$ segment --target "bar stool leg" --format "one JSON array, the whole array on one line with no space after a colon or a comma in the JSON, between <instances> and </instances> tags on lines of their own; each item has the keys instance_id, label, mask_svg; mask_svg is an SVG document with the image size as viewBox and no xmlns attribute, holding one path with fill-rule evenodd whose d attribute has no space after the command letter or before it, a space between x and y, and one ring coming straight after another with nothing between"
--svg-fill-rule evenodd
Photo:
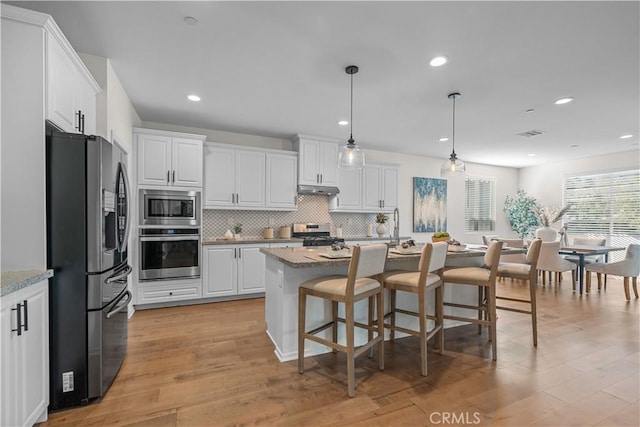
<instances>
[{"instance_id":1,"label":"bar stool leg","mask_svg":"<svg viewBox=\"0 0 640 427\"><path fill-rule=\"evenodd\" d=\"M396 315L395 309L396 311L396 291L395 289L391 289L389 290L390 294L390 303L391 309L390 326L391 324L390 333L390 341L394 341L395 337Z\"/></svg>"},{"instance_id":2,"label":"bar stool leg","mask_svg":"<svg viewBox=\"0 0 640 427\"><path fill-rule=\"evenodd\" d=\"M304 371L304 341L305 325L306 303L306 294L302 288L299 288L299 296L298 319L298 370L301 375Z\"/></svg>"},{"instance_id":3,"label":"bar stool leg","mask_svg":"<svg viewBox=\"0 0 640 427\"><path fill-rule=\"evenodd\" d=\"M374 311L374 297L372 296L367 299L368 301L368 328L367 332L368 338L368 342L371 342L373 339L373 329L374 321L373 317ZM373 358L373 346L371 346L369 350L369 358Z\"/></svg>"},{"instance_id":4,"label":"bar stool leg","mask_svg":"<svg viewBox=\"0 0 640 427\"><path fill-rule=\"evenodd\" d=\"M532 319L532 323L533 343L534 347L537 346L537 317L536 294L536 287L532 280L529 280L530 294L530 299Z\"/></svg>"},{"instance_id":5,"label":"bar stool leg","mask_svg":"<svg viewBox=\"0 0 640 427\"><path fill-rule=\"evenodd\" d=\"M439 285L435 290L435 307L436 327L440 326L440 331L438 332L436 341L438 350L440 354L444 354L444 343L443 310L443 285Z\"/></svg>"},{"instance_id":6,"label":"bar stool leg","mask_svg":"<svg viewBox=\"0 0 640 427\"><path fill-rule=\"evenodd\" d=\"M378 352L379 370L384 370L384 310L383 291L382 291L376 295L377 316L378 336L381 337L378 346Z\"/></svg>"},{"instance_id":7,"label":"bar stool leg","mask_svg":"<svg viewBox=\"0 0 640 427\"><path fill-rule=\"evenodd\" d=\"M424 295L421 293L419 293L418 309L419 317L420 343L421 367L421 372L423 376L427 376L427 350L426 327L426 305Z\"/></svg>"},{"instance_id":8,"label":"bar stool leg","mask_svg":"<svg viewBox=\"0 0 640 427\"><path fill-rule=\"evenodd\" d=\"M355 351L354 346L354 336L355 332L354 327L354 304L345 304L345 322L346 326L347 366L347 381L348 397L355 397L355 359L354 355Z\"/></svg>"},{"instance_id":9,"label":"bar stool leg","mask_svg":"<svg viewBox=\"0 0 640 427\"><path fill-rule=\"evenodd\" d=\"M332 318L333 322L332 329L332 334L333 342L336 343L338 342L338 302L334 301L332 301ZM338 351L335 347L332 351L333 353L337 353Z\"/></svg>"}]
</instances>

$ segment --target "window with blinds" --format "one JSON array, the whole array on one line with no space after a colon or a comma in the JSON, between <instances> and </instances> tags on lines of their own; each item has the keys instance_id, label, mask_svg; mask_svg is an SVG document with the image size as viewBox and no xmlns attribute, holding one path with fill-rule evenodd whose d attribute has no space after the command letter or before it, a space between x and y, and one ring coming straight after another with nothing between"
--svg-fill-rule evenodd
<instances>
[{"instance_id":1,"label":"window with blinds","mask_svg":"<svg viewBox=\"0 0 640 427\"><path fill-rule=\"evenodd\" d=\"M465 232L484 231L494 231L495 227L496 206L495 197L495 179L484 177L467 177L465 183Z\"/></svg>"},{"instance_id":2,"label":"window with blinds","mask_svg":"<svg viewBox=\"0 0 640 427\"><path fill-rule=\"evenodd\" d=\"M582 236L606 238L608 245L625 247L632 243L640 243L640 171L636 170L569 177L564 179L564 203L572 205L565 223L567 227L567 235L572 236ZM615 252L611 260L616 261L624 257L624 252Z\"/></svg>"}]
</instances>

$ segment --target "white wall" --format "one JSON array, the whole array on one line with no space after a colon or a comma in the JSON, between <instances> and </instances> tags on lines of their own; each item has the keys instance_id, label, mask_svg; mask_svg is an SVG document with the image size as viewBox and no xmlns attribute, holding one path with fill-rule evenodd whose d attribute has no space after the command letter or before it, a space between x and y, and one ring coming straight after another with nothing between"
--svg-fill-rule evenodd
<instances>
[{"instance_id":1,"label":"white wall","mask_svg":"<svg viewBox=\"0 0 640 427\"><path fill-rule=\"evenodd\" d=\"M517 190L518 169L467 163L467 174L471 176L494 177L496 181L496 230L492 232L480 232L464 233L464 178L460 177L449 178L447 186L447 228L452 237L462 242L477 243L482 243L482 234L497 234L501 236L515 236L502 210L502 206L506 195L513 195ZM400 164L398 188L400 219L400 235L410 235L417 241L426 241L430 239L431 233L413 233L412 227L413 219L413 177L440 178L440 168L445 159L370 150L363 146L367 162L376 163Z\"/></svg>"},{"instance_id":2,"label":"white wall","mask_svg":"<svg viewBox=\"0 0 640 427\"><path fill-rule=\"evenodd\" d=\"M615 171L640 169L640 150L630 151L575 160L562 161L524 168L520 169L518 178L519 186L531 196L535 197L542 205L555 206L563 206L563 178L570 176L574 176L578 174L597 173L602 173Z\"/></svg>"},{"instance_id":3,"label":"white wall","mask_svg":"<svg viewBox=\"0 0 640 427\"><path fill-rule=\"evenodd\" d=\"M42 27L20 23L3 18L1 30L1 135L0 139L1 161L1 240L1 270L46 269L45 177L44 98L44 31Z\"/></svg>"},{"instance_id":4,"label":"white wall","mask_svg":"<svg viewBox=\"0 0 640 427\"><path fill-rule=\"evenodd\" d=\"M115 139L130 155L133 149L132 128L141 126L141 121L119 79L113 68L110 59L87 54L79 53L79 55L102 89L97 98L97 110L96 133L111 142Z\"/></svg>"},{"instance_id":5,"label":"white wall","mask_svg":"<svg viewBox=\"0 0 640 427\"><path fill-rule=\"evenodd\" d=\"M236 133L216 130L182 126L153 122L144 121L141 127L153 129L189 133L203 135L207 136L207 141L211 142L231 144L271 149L292 150L292 142L288 140L276 138L253 135Z\"/></svg>"}]
</instances>

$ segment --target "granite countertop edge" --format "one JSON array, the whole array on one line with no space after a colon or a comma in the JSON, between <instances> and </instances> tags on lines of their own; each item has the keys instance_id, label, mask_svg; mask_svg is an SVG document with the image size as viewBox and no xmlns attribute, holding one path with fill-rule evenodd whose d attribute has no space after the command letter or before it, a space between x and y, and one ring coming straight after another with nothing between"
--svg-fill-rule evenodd
<instances>
[{"instance_id":1,"label":"granite countertop edge","mask_svg":"<svg viewBox=\"0 0 640 427\"><path fill-rule=\"evenodd\" d=\"M257 244L280 243L302 243L302 239L294 238L287 239L279 238L268 239L256 237L256 238L249 237L239 240L218 238L212 239L205 239L202 241L202 245L227 245L250 244Z\"/></svg>"},{"instance_id":2,"label":"granite countertop edge","mask_svg":"<svg viewBox=\"0 0 640 427\"><path fill-rule=\"evenodd\" d=\"M9 271L4 271L0 273L1 277L0 282L0 297L5 297L15 292L45 280L53 276L53 270L49 269L50 270L31 270Z\"/></svg>"}]
</instances>

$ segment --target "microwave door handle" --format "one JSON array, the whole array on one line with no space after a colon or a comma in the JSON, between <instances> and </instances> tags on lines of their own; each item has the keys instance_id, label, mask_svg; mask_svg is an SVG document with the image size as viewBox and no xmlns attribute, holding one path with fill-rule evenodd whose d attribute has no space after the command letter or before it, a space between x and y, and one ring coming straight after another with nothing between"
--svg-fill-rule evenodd
<instances>
[{"instance_id":1,"label":"microwave door handle","mask_svg":"<svg viewBox=\"0 0 640 427\"><path fill-rule=\"evenodd\" d=\"M141 242L150 241L172 241L187 240L192 241L200 240L200 237L197 235L174 235L172 236L141 236L140 239Z\"/></svg>"},{"instance_id":2,"label":"microwave door handle","mask_svg":"<svg viewBox=\"0 0 640 427\"><path fill-rule=\"evenodd\" d=\"M120 252L124 252L126 250L128 242L130 231L130 194L130 185L126 168L123 162L120 162L121 170L124 178L125 194L126 201L125 228L123 240L122 245Z\"/></svg>"}]
</instances>

